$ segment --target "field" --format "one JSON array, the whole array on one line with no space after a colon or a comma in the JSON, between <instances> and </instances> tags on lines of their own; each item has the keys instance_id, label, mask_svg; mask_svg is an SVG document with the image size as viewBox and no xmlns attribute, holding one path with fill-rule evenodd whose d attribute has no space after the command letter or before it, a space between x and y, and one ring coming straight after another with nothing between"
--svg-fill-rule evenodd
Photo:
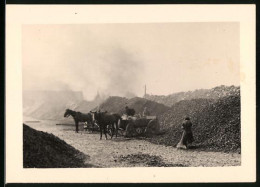
<instances>
[{"instance_id":1,"label":"field","mask_svg":"<svg viewBox=\"0 0 260 187\"><path fill-rule=\"evenodd\" d=\"M72 121L61 121L43 120L39 121L25 118L25 124L37 130L53 134L59 138L86 155L86 163L93 165L96 167L108 168L115 167L200 167L198 166L209 167L234 166L241 166L241 155L237 153L214 152L202 151L198 149L182 150L178 150L172 146L159 145L154 143L151 143L144 138L132 138L130 139L121 137L105 140L104 135L102 140L99 140L99 133L96 132L92 133L83 130L83 126L81 123L79 133L75 133L75 128ZM67 124L65 125L55 125L57 124Z\"/></svg>"}]
</instances>

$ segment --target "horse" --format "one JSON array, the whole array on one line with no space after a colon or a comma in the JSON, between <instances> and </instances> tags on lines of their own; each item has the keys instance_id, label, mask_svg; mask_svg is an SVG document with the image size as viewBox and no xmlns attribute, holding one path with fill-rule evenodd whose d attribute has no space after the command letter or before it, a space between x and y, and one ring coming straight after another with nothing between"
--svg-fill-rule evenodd
<instances>
[{"instance_id":1,"label":"horse","mask_svg":"<svg viewBox=\"0 0 260 187\"><path fill-rule=\"evenodd\" d=\"M111 136L111 140L115 132L117 138L118 127L118 123L119 124L121 120L121 116L118 114L107 114L107 112L99 112L101 111L93 112L91 111L89 112L93 114L93 119L91 120L96 120L100 128L100 141L102 138L102 130L104 133L107 140L107 128L110 127L112 128Z\"/></svg>"},{"instance_id":2,"label":"horse","mask_svg":"<svg viewBox=\"0 0 260 187\"><path fill-rule=\"evenodd\" d=\"M94 122L92 116L92 114L90 113L85 114L80 112L75 111L68 109L67 108L64 114L64 117L67 117L72 116L75 122L76 130L75 130L77 134L78 132L78 123L81 122L86 122L93 125L91 126L94 127ZM93 132L93 127L92 130Z\"/></svg>"},{"instance_id":3,"label":"horse","mask_svg":"<svg viewBox=\"0 0 260 187\"><path fill-rule=\"evenodd\" d=\"M114 116L115 120L114 119L115 123L114 121L115 126L115 130L116 136L117 139L118 131L119 127L122 119L120 115L115 113L111 115L113 115Z\"/></svg>"}]
</instances>

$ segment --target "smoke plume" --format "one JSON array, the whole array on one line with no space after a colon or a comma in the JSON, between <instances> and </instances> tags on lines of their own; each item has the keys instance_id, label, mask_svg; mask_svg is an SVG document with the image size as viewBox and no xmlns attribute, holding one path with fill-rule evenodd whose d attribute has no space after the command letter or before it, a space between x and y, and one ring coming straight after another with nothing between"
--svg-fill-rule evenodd
<instances>
[{"instance_id":1,"label":"smoke plume","mask_svg":"<svg viewBox=\"0 0 260 187\"><path fill-rule=\"evenodd\" d=\"M104 67L103 72L107 80L106 86L101 90L105 93L109 95L114 95L127 97L131 97L136 96L141 87L142 90L142 78L143 78L142 74L144 71L144 67L142 62L135 58L135 56L121 47L118 47L113 49L110 53L105 56L104 61Z\"/></svg>"}]
</instances>

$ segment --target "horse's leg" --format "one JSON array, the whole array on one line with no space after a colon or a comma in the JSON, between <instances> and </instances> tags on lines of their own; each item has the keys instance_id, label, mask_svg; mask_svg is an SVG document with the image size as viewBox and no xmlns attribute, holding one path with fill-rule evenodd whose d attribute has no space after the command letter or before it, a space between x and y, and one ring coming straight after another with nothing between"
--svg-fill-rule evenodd
<instances>
[{"instance_id":1,"label":"horse's leg","mask_svg":"<svg viewBox=\"0 0 260 187\"><path fill-rule=\"evenodd\" d=\"M85 132L88 131L89 123L87 120L85 123L84 121L84 130Z\"/></svg>"},{"instance_id":2,"label":"horse's leg","mask_svg":"<svg viewBox=\"0 0 260 187\"><path fill-rule=\"evenodd\" d=\"M75 121L76 129L76 133L78 133L78 121Z\"/></svg>"},{"instance_id":3,"label":"horse's leg","mask_svg":"<svg viewBox=\"0 0 260 187\"><path fill-rule=\"evenodd\" d=\"M115 123L116 127L115 132L116 130L116 137L117 139L119 125L117 124L121 121L119 119L118 122Z\"/></svg>"},{"instance_id":4,"label":"horse's leg","mask_svg":"<svg viewBox=\"0 0 260 187\"><path fill-rule=\"evenodd\" d=\"M94 130L94 122L91 122L92 126L92 134Z\"/></svg>"},{"instance_id":5,"label":"horse's leg","mask_svg":"<svg viewBox=\"0 0 260 187\"><path fill-rule=\"evenodd\" d=\"M111 131L110 132L111 140L113 136L114 131L113 133L113 123L107 126L107 130Z\"/></svg>"},{"instance_id":6,"label":"horse's leg","mask_svg":"<svg viewBox=\"0 0 260 187\"><path fill-rule=\"evenodd\" d=\"M83 132L87 131L86 130L85 127L87 124L88 123L84 122L83 127Z\"/></svg>"},{"instance_id":7,"label":"horse's leg","mask_svg":"<svg viewBox=\"0 0 260 187\"><path fill-rule=\"evenodd\" d=\"M102 138L102 125L100 125L100 141Z\"/></svg>"},{"instance_id":8,"label":"horse's leg","mask_svg":"<svg viewBox=\"0 0 260 187\"><path fill-rule=\"evenodd\" d=\"M106 135L107 131L106 130L107 126L105 125L104 124L103 128L106 140L107 140L107 133Z\"/></svg>"},{"instance_id":9,"label":"horse's leg","mask_svg":"<svg viewBox=\"0 0 260 187\"><path fill-rule=\"evenodd\" d=\"M112 127L111 140L114 134L115 128L114 127L114 123L112 123Z\"/></svg>"}]
</instances>

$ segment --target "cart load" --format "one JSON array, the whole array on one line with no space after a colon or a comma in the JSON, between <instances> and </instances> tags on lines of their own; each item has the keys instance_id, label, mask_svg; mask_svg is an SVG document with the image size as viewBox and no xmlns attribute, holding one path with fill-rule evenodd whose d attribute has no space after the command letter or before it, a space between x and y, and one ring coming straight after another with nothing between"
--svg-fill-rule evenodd
<instances>
[{"instance_id":1,"label":"cart load","mask_svg":"<svg viewBox=\"0 0 260 187\"><path fill-rule=\"evenodd\" d=\"M157 117L155 116L143 116L145 117L130 116L124 115L121 117L122 119L119 125L119 129L121 132L122 130L125 137L131 137L143 135L149 136L150 135L156 134L159 132L160 128Z\"/></svg>"}]
</instances>

